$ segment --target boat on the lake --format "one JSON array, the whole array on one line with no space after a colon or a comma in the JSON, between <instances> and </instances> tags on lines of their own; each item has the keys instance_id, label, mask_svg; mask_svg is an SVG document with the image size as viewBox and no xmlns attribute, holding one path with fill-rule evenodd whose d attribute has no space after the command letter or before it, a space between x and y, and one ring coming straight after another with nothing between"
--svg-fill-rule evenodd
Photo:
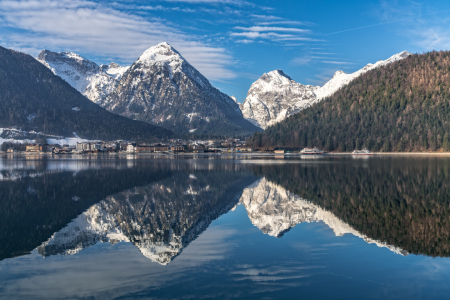
<instances>
[{"instance_id":1,"label":"boat on the lake","mask_svg":"<svg viewBox=\"0 0 450 300\"><path fill-rule=\"evenodd\" d=\"M300 151L300 154L305 155L320 155L324 154L324 151L319 149L315 147L313 148L305 148Z\"/></svg>"},{"instance_id":2,"label":"boat on the lake","mask_svg":"<svg viewBox=\"0 0 450 300\"><path fill-rule=\"evenodd\" d=\"M352 153L352 155L373 155L373 152L372 152L367 149L362 149L364 150L354 150Z\"/></svg>"}]
</instances>

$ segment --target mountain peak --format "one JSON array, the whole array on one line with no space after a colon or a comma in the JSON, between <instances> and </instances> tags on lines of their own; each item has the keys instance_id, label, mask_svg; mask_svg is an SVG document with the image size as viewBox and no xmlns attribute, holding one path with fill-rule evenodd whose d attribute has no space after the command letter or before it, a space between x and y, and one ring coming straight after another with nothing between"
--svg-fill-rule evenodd
<instances>
[{"instance_id":1,"label":"mountain peak","mask_svg":"<svg viewBox=\"0 0 450 300\"><path fill-rule=\"evenodd\" d=\"M346 74L344 71L340 70L339 70L335 72L332 78L334 78L341 75Z\"/></svg>"},{"instance_id":2,"label":"mountain peak","mask_svg":"<svg viewBox=\"0 0 450 300\"><path fill-rule=\"evenodd\" d=\"M166 42L164 42L154 46L153 46L149 48L139 57L138 61L144 62L157 61L169 61L178 60L180 59L185 61L185 60L177 50L171 46Z\"/></svg>"},{"instance_id":3,"label":"mountain peak","mask_svg":"<svg viewBox=\"0 0 450 300\"><path fill-rule=\"evenodd\" d=\"M283 84L289 84L292 79L281 70L279 69L266 73L265 73L259 78L262 80L266 82L272 83Z\"/></svg>"},{"instance_id":4,"label":"mountain peak","mask_svg":"<svg viewBox=\"0 0 450 300\"><path fill-rule=\"evenodd\" d=\"M120 68L122 67L118 64L113 62L111 62L109 66L109 68Z\"/></svg>"}]
</instances>

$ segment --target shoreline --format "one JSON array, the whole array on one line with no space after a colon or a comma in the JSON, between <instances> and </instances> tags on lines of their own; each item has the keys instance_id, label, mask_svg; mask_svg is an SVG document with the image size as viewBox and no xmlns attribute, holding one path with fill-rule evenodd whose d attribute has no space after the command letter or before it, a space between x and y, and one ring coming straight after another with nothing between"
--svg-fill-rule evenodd
<instances>
[{"instance_id":1,"label":"shoreline","mask_svg":"<svg viewBox=\"0 0 450 300\"><path fill-rule=\"evenodd\" d=\"M23 156L27 157L32 156L50 157L57 158L59 157L64 158L75 158L79 159L81 157L90 158L97 157L101 158L108 157L139 156L143 157L147 156L170 157L180 157L184 156L191 157L223 156L224 157L230 156L243 157L270 157L279 158L300 157L305 158L309 157L313 158L326 157L330 157L334 156L338 157L345 156L369 158L371 157L382 156L386 157L393 156L398 157L402 156L419 157L421 156L426 157L450 157L450 152L374 152L373 155L354 155L350 152L334 152L315 155L308 155L297 153L263 153L259 152L245 153L169 153L128 153L124 152L118 153L81 154L73 153L64 154L42 153L19 152L14 153L0 152L0 156Z\"/></svg>"}]
</instances>

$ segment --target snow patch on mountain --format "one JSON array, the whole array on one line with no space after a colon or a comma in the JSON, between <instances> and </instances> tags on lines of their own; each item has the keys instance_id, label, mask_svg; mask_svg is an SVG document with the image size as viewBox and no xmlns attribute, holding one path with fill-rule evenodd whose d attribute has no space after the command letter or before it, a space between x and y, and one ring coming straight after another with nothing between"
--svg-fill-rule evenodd
<instances>
[{"instance_id":1,"label":"snow patch on mountain","mask_svg":"<svg viewBox=\"0 0 450 300\"><path fill-rule=\"evenodd\" d=\"M20 129L14 128L0 128L0 144L5 142L14 143L20 143L27 144L34 143L34 139L39 136L47 139L47 143L51 145L57 144L62 145L69 145L74 146L78 143L86 142L90 142L90 140L80 138L75 132L73 137L67 137L45 134L41 132L31 131L25 131Z\"/></svg>"}]
</instances>

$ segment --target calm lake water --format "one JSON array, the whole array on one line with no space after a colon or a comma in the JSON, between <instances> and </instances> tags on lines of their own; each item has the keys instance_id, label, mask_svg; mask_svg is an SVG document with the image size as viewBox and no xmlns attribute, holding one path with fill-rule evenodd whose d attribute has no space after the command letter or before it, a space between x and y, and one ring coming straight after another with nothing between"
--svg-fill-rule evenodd
<instances>
[{"instance_id":1,"label":"calm lake water","mask_svg":"<svg viewBox=\"0 0 450 300\"><path fill-rule=\"evenodd\" d=\"M279 158L238 159L218 157L176 159L124 156L123 158L55 159L34 157L22 158L0 158L0 298L5 299L341 299L442 299L450 297L450 162L449 158L353 158L349 157L309 159Z\"/></svg>"}]
</instances>

